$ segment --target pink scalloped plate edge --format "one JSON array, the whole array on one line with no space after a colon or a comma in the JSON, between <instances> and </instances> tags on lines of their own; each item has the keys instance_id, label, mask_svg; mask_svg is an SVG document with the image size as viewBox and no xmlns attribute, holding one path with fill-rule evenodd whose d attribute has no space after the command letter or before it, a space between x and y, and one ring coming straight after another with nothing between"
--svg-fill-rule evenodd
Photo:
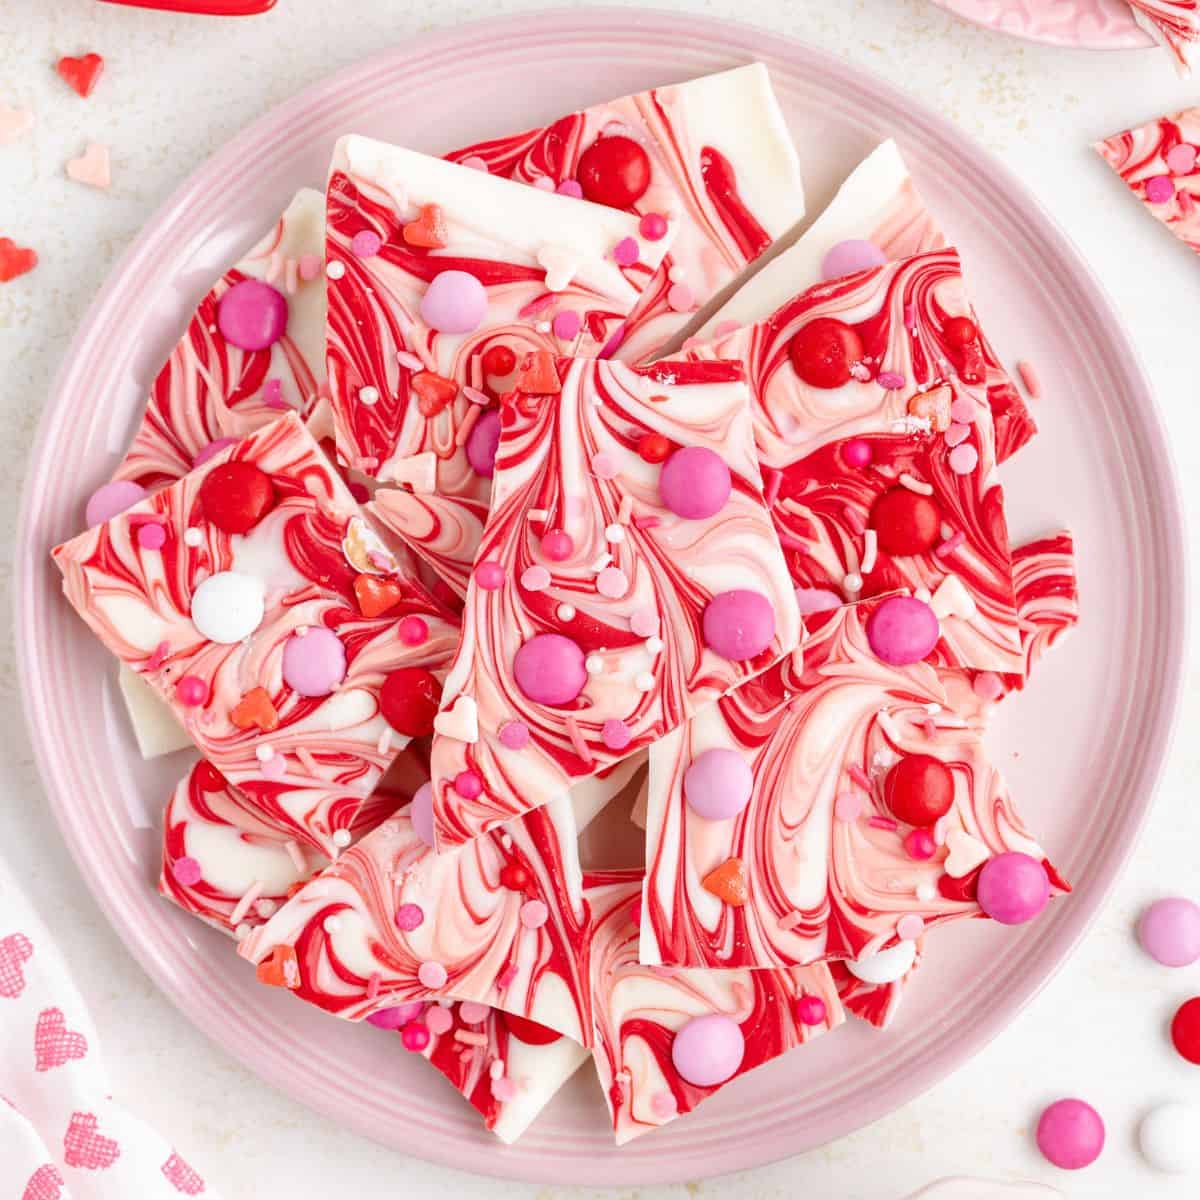
<instances>
[{"instance_id":1,"label":"pink scalloped plate edge","mask_svg":"<svg viewBox=\"0 0 1200 1200\"><path fill-rule=\"evenodd\" d=\"M1166 439L1146 379L1106 297L1068 240L1012 175L950 125L895 89L827 54L776 34L714 19L620 9L503 18L419 37L311 87L253 124L190 177L129 247L73 341L40 422L21 518L16 572L18 660L30 731L47 794L80 871L127 946L167 995L233 1057L330 1119L411 1155L500 1177L613 1186L684 1180L747 1168L810 1149L878 1118L925 1090L996 1036L1064 961L1110 891L1149 810L1177 705L1187 609L1181 512ZM615 1151L595 1081L583 1070L515 1147L503 1148L480 1129L474 1114L420 1062L383 1043L375 1030L344 1024L257 983L223 940L154 896L158 814L185 757L147 765L139 760L116 696L111 665L63 601L46 550L80 525L84 497L108 475L154 373L206 286L301 184L320 181L334 137L352 129L434 151L555 116L574 105L755 60L767 62L801 157L813 214L827 201L838 181L881 138L895 135L928 199L964 253L983 317L998 344L1037 363L1047 398L1036 407L1043 434L1004 469L1015 531L1033 537L1062 519L1078 533L1085 617L1077 633L1047 659L1028 692L1006 707L992 737L1014 789L1077 893L1021 932L972 921L940 936L895 1026L882 1036L858 1024L766 1067L667 1129Z\"/></svg>"},{"instance_id":2,"label":"pink scalloped plate edge","mask_svg":"<svg viewBox=\"0 0 1200 1200\"><path fill-rule=\"evenodd\" d=\"M932 0L935 4L975 24L1020 38L1063 47L1108 50L1147 48L1155 45L1154 38L1134 20L1130 7L1122 0Z\"/></svg>"}]
</instances>

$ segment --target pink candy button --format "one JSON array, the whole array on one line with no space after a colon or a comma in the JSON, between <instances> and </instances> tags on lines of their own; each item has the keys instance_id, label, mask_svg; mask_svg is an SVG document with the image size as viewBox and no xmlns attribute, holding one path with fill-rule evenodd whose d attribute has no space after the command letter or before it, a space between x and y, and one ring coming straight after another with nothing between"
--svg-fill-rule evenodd
<instances>
[{"instance_id":1,"label":"pink candy button","mask_svg":"<svg viewBox=\"0 0 1200 1200\"><path fill-rule=\"evenodd\" d=\"M728 466L720 456L705 447L686 447L674 452L665 462L660 473L659 490L664 506L676 515L691 520L706 519L721 511L729 499L732 488L731 474Z\"/></svg>"},{"instance_id":2,"label":"pink candy button","mask_svg":"<svg viewBox=\"0 0 1200 1200\"><path fill-rule=\"evenodd\" d=\"M1105 1144L1105 1130L1103 1120L1093 1107L1082 1100L1070 1098L1057 1101L1044 1110L1037 1125L1036 1138L1040 1151L1054 1165L1067 1170L1076 1170L1087 1166L1098 1158Z\"/></svg>"},{"instance_id":3,"label":"pink candy button","mask_svg":"<svg viewBox=\"0 0 1200 1200\"><path fill-rule=\"evenodd\" d=\"M898 596L884 600L867 621L866 632L871 649L882 661L892 665L908 665L922 660L934 649L940 635L939 622L931 607L926 603L913 597Z\"/></svg>"},{"instance_id":4,"label":"pink candy button","mask_svg":"<svg viewBox=\"0 0 1200 1200\"><path fill-rule=\"evenodd\" d=\"M886 255L872 242L861 239L848 239L833 246L824 256L821 266L821 273L824 280L835 279L880 266L887 262Z\"/></svg>"},{"instance_id":5,"label":"pink candy button","mask_svg":"<svg viewBox=\"0 0 1200 1200\"><path fill-rule=\"evenodd\" d=\"M1160 900L1149 906L1140 918L1137 929L1138 940L1144 951L1160 964L1172 967L1187 966L1200 959L1200 906L1185 898L1175 897Z\"/></svg>"},{"instance_id":6,"label":"pink candy button","mask_svg":"<svg viewBox=\"0 0 1200 1200\"><path fill-rule=\"evenodd\" d=\"M419 309L422 319L433 329L446 334L461 334L473 332L480 326L486 314L488 301L486 289L474 275L458 270L445 270L433 278L421 299Z\"/></svg>"},{"instance_id":7,"label":"pink candy button","mask_svg":"<svg viewBox=\"0 0 1200 1200\"><path fill-rule=\"evenodd\" d=\"M525 642L518 650L514 658L513 672L517 685L525 696L534 702L554 706L568 705L582 692L587 680L583 651L573 640L559 634L539 634Z\"/></svg>"},{"instance_id":8,"label":"pink candy button","mask_svg":"<svg viewBox=\"0 0 1200 1200\"><path fill-rule=\"evenodd\" d=\"M329 695L345 677L347 670L347 659L344 645L333 631L323 626L310 628L304 635L293 634L284 645L282 660L283 681L299 695L305 697L320 697Z\"/></svg>"},{"instance_id":9,"label":"pink candy button","mask_svg":"<svg viewBox=\"0 0 1200 1200\"><path fill-rule=\"evenodd\" d=\"M258 351L266 349L275 344L285 333L288 319L288 302L281 292L271 285L257 279L246 279L235 284L224 293L218 303L217 323L221 334L227 342L243 350Z\"/></svg>"},{"instance_id":10,"label":"pink candy button","mask_svg":"<svg viewBox=\"0 0 1200 1200\"><path fill-rule=\"evenodd\" d=\"M715 595L705 608L702 619L702 630L705 644L717 654L733 661L745 661L756 657L770 647L775 633L775 615L770 601L760 593L746 589L736 589Z\"/></svg>"},{"instance_id":11,"label":"pink candy button","mask_svg":"<svg viewBox=\"0 0 1200 1200\"><path fill-rule=\"evenodd\" d=\"M1049 901L1050 887L1048 876L1042 863L1030 856L1019 852L1006 852L988 859L979 875L977 896L980 906L986 915L1005 925L1024 924L1041 913Z\"/></svg>"},{"instance_id":12,"label":"pink candy button","mask_svg":"<svg viewBox=\"0 0 1200 1200\"><path fill-rule=\"evenodd\" d=\"M686 1081L700 1087L711 1087L722 1083L736 1075L744 1058L745 1042L741 1027L731 1018L720 1013L692 1018L676 1033L671 1046L672 1063L681 1077Z\"/></svg>"},{"instance_id":13,"label":"pink candy button","mask_svg":"<svg viewBox=\"0 0 1200 1200\"><path fill-rule=\"evenodd\" d=\"M465 449L468 460L473 470L481 476L489 478L494 474L495 461L501 434L501 420L498 410L490 409L480 415L472 428L466 442Z\"/></svg>"},{"instance_id":14,"label":"pink candy button","mask_svg":"<svg viewBox=\"0 0 1200 1200\"><path fill-rule=\"evenodd\" d=\"M94 492L87 502L85 510L85 521L88 528L105 523L136 504L145 497L146 491L142 486L131 481L121 480L103 485Z\"/></svg>"},{"instance_id":15,"label":"pink candy button","mask_svg":"<svg viewBox=\"0 0 1200 1200\"><path fill-rule=\"evenodd\" d=\"M683 784L685 801L698 816L710 820L723 820L732 818L742 811L750 801L753 784L753 775L744 757L735 751L727 748L716 748L698 754L686 770Z\"/></svg>"}]
</instances>

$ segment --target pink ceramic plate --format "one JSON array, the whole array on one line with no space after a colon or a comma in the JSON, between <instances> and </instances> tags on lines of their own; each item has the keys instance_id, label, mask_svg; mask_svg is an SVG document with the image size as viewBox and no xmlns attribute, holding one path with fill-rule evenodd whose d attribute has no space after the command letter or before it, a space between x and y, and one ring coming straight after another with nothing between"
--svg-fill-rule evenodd
<instances>
[{"instance_id":1,"label":"pink ceramic plate","mask_svg":"<svg viewBox=\"0 0 1200 1200\"><path fill-rule=\"evenodd\" d=\"M989 28L1029 40L1073 48L1104 49L1147 48L1155 45L1153 38L1137 24L1126 0L933 0L936 4L968 20Z\"/></svg>"},{"instance_id":2,"label":"pink ceramic plate","mask_svg":"<svg viewBox=\"0 0 1200 1200\"><path fill-rule=\"evenodd\" d=\"M49 796L79 867L126 943L168 995L224 1048L281 1088L346 1125L412 1154L485 1173L547 1181L617 1185L691 1178L748 1167L805 1150L871 1121L919 1093L997 1035L1064 960L1107 894L1149 809L1178 694L1185 604L1180 512L1163 432L1143 374L1106 298L1065 237L1012 176L945 122L893 89L825 54L772 34L712 20L624 9L503 19L422 37L307 90L242 133L182 187L126 254L81 328L44 413L25 500L19 552L17 638L31 730ZM117 697L113 666L61 598L46 549L80 527L84 497L109 474L156 370L200 294L301 184L321 181L335 135L352 130L436 151L540 121L577 105L757 59L767 61L799 148L815 214L843 175L882 137L896 135L924 192L963 251L995 344L1038 364L1047 398L1036 407L1043 434L1006 469L1016 535L1034 535L1065 520L1078 534L1085 616L1077 634L1048 659L1028 694L1006 705L994 737L1017 794L1078 892L1025 932L972 923L942 935L895 1028L882 1036L860 1025L777 1062L662 1132L615 1151L594 1079L583 1071L515 1148L505 1149L483 1132L470 1109L398 1046L386 1055L375 1032L341 1023L256 982L225 941L154 896L158 814L187 757L150 765L139 761Z\"/></svg>"}]
</instances>

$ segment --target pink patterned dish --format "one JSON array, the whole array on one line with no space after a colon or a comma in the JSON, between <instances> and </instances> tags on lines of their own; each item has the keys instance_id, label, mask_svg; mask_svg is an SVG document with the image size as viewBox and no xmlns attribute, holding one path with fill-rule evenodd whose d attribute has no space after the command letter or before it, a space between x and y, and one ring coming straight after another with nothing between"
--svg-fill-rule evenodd
<instances>
[{"instance_id":1,"label":"pink patterned dish","mask_svg":"<svg viewBox=\"0 0 1200 1200\"><path fill-rule=\"evenodd\" d=\"M1096 49L1123 49L1151 47L1155 44L1152 36L1137 24L1126 0L933 0L940 6L968 20L994 30L1030 40L1064 47Z\"/></svg>"},{"instance_id":2,"label":"pink patterned dish","mask_svg":"<svg viewBox=\"0 0 1200 1200\"><path fill-rule=\"evenodd\" d=\"M917 1095L998 1034L1066 957L1098 909L1130 851L1150 805L1177 701L1186 606L1180 509L1165 439L1146 380L1104 294L1068 242L1012 176L948 125L892 88L830 57L779 36L700 17L625 10L565 11L489 22L431 35L350 69L300 95L244 132L188 181L132 246L87 317L47 404L29 475L16 565L17 643L30 728L49 797L79 867L125 942L167 994L233 1056L337 1122L412 1154L484 1173L544 1181L614 1186L683 1180L752 1166L811 1148L876 1118ZM1058 481L1053 517L1077 532L1086 613L1075 636L1050 656L990 740L1015 792L1031 798L1027 815L1077 891L1027 931L945 929L885 1039L862 1025L758 1070L751 1090L730 1088L674 1127L615 1151L594 1081L581 1072L514 1147L500 1148L453 1088L431 1088L426 1064L267 988L232 961L226 937L197 923L153 894L162 849L154 812L185 770L181 761L139 759L103 652L62 601L47 549L79 529L78 496L109 477L151 382L207 283L247 247L298 186L321 181L335 138L349 129L435 152L538 123L568 108L757 60L766 62L801 156L810 212L818 213L841 179L881 140L895 136L919 188L968 262L981 319L996 343L1037 363L1046 398L1034 407L1043 435L1003 467L1014 542L1047 532L1046 474Z\"/></svg>"}]
</instances>

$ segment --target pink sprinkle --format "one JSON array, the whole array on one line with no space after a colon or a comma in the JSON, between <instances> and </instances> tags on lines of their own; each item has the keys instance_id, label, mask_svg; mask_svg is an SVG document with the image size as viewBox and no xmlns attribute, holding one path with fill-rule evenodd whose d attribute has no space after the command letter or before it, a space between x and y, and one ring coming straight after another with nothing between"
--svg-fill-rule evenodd
<instances>
[{"instance_id":1,"label":"pink sprinkle","mask_svg":"<svg viewBox=\"0 0 1200 1200\"><path fill-rule=\"evenodd\" d=\"M482 1024L488 1017L490 1010L488 1006L474 1001L464 1001L459 1006L458 1016L462 1022L469 1025Z\"/></svg>"},{"instance_id":2,"label":"pink sprinkle","mask_svg":"<svg viewBox=\"0 0 1200 1200\"><path fill-rule=\"evenodd\" d=\"M691 288L685 283L680 282L672 285L667 294L667 303L672 310L678 312L689 312L695 307L694 295Z\"/></svg>"},{"instance_id":3,"label":"pink sprinkle","mask_svg":"<svg viewBox=\"0 0 1200 1200\"><path fill-rule=\"evenodd\" d=\"M431 960L422 963L418 970L418 979L422 986L435 991L444 987L448 978L447 970L441 963Z\"/></svg>"},{"instance_id":4,"label":"pink sprinkle","mask_svg":"<svg viewBox=\"0 0 1200 1200\"><path fill-rule=\"evenodd\" d=\"M714 329L713 334L714 338L719 339L724 337L738 330L742 326L737 320L727 319L718 323Z\"/></svg>"},{"instance_id":5,"label":"pink sprinkle","mask_svg":"<svg viewBox=\"0 0 1200 1200\"><path fill-rule=\"evenodd\" d=\"M172 874L177 882L186 887L191 887L198 883L202 877L202 867L198 860L189 856L182 856L174 861L172 868Z\"/></svg>"},{"instance_id":6,"label":"pink sprinkle","mask_svg":"<svg viewBox=\"0 0 1200 1200\"><path fill-rule=\"evenodd\" d=\"M621 322L615 329L610 336L609 340L602 348L598 356L600 358L607 358L612 356L624 341L627 331L627 326L625 322Z\"/></svg>"},{"instance_id":7,"label":"pink sprinkle","mask_svg":"<svg viewBox=\"0 0 1200 1200\"><path fill-rule=\"evenodd\" d=\"M282 395L282 383L280 379L273 378L265 381L262 392L263 402L267 406L276 410L289 408Z\"/></svg>"},{"instance_id":8,"label":"pink sprinkle","mask_svg":"<svg viewBox=\"0 0 1200 1200\"><path fill-rule=\"evenodd\" d=\"M637 609L630 617L630 627L632 632L640 637L647 638L657 635L660 627L660 617L655 609L648 607Z\"/></svg>"},{"instance_id":9,"label":"pink sprinkle","mask_svg":"<svg viewBox=\"0 0 1200 1200\"><path fill-rule=\"evenodd\" d=\"M278 780L286 774L287 768L285 754L274 753L268 758L260 762L259 767L261 776L265 779Z\"/></svg>"},{"instance_id":10,"label":"pink sprinkle","mask_svg":"<svg viewBox=\"0 0 1200 1200\"><path fill-rule=\"evenodd\" d=\"M300 278L307 282L312 281L321 273L322 265L322 260L320 256L312 254L304 254L298 261L298 270Z\"/></svg>"},{"instance_id":11,"label":"pink sprinkle","mask_svg":"<svg viewBox=\"0 0 1200 1200\"><path fill-rule=\"evenodd\" d=\"M434 1036L442 1036L452 1028L454 1023L453 1016L449 1009L434 1004L426 1012L424 1017L425 1025Z\"/></svg>"},{"instance_id":12,"label":"pink sprinkle","mask_svg":"<svg viewBox=\"0 0 1200 1200\"><path fill-rule=\"evenodd\" d=\"M556 192L561 195L577 199L583 199L583 189L577 180L571 179L561 181L557 186Z\"/></svg>"},{"instance_id":13,"label":"pink sprinkle","mask_svg":"<svg viewBox=\"0 0 1200 1200\"><path fill-rule=\"evenodd\" d=\"M573 340L578 334L582 326L582 319L576 311L566 310L556 314L552 321L552 330L555 336L562 340L567 341Z\"/></svg>"},{"instance_id":14,"label":"pink sprinkle","mask_svg":"<svg viewBox=\"0 0 1200 1200\"><path fill-rule=\"evenodd\" d=\"M768 508L773 506L777 498L782 485L783 477L782 473L772 468L763 468L764 488L763 496L765 504Z\"/></svg>"},{"instance_id":15,"label":"pink sprinkle","mask_svg":"<svg viewBox=\"0 0 1200 1200\"><path fill-rule=\"evenodd\" d=\"M564 718L564 725L576 754L585 764L590 766L593 762L593 757L579 727L577 720L569 715Z\"/></svg>"},{"instance_id":16,"label":"pink sprinkle","mask_svg":"<svg viewBox=\"0 0 1200 1200\"><path fill-rule=\"evenodd\" d=\"M381 983L381 974L376 971L371 974L369 978L366 993L368 999L373 1001L378 997Z\"/></svg>"},{"instance_id":17,"label":"pink sprinkle","mask_svg":"<svg viewBox=\"0 0 1200 1200\"><path fill-rule=\"evenodd\" d=\"M652 1111L657 1117L668 1118L676 1114L678 1110L678 1104L673 1094L669 1091L659 1091L652 1096L650 1102Z\"/></svg>"},{"instance_id":18,"label":"pink sprinkle","mask_svg":"<svg viewBox=\"0 0 1200 1200\"><path fill-rule=\"evenodd\" d=\"M640 530L646 530L656 528L662 524L661 520L658 516L650 515L640 515L632 518L632 523L634 527Z\"/></svg>"},{"instance_id":19,"label":"pink sprinkle","mask_svg":"<svg viewBox=\"0 0 1200 1200\"><path fill-rule=\"evenodd\" d=\"M937 737L938 728L932 716L927 716L922 724L922 731L927 740L933 741Z\"/></svg>"},{"instance_id":20,"label":"pink sprinkle","mask_svg":"<svg viewBox=\"0 0 1200 1200\"><path fill-rule=\"evenodd\" d=\"M880 815L872 815L869 819L868 823L873 827L885 830L894 830L898 827L896 821L891 818Z\"/></svg>"},{"instance_id":21,"label":"pink sprinkle","mask_svg":"<svg viewBox=\"0 0 1200 1200\"><path fill-rule=\"evenodd\" d=\"M799 926L803 921L803 916L798 910L793 910L779 918L777 925L781 931L786 932Z\"/></svg>"},{"instance_id":22,"label":"pink sprinkle","mask_svg":"<svg viewBox=\"0 0 1200 1200\"><path fill-rule=\"evenodd\" d=\"M954 422L965 424L972 424L975 420L977 413L977 407L973 398L965 393L956 397L952 402L950 412L951 417Z\"/></svg>"},{"instance_id":23,"label":"pink sprinkle","mask_svg":"<svg viewBox=\"0 0 1200 1200\"><path fill-rule=\"evenodd\" d=\"M630 236L620 240L613 248L613 258L620 267L631 267L639 261L640 255L640 249L636 240Z\"/></svg>"},{"instance_id":24,"label":"pink sprinkle","mask_svg":"<svg viewBox=\"0 0 1200 1200\"><path fill-rule=\"evenodd\" d=\"M487 407L491 402L489 398L485 393L478 389L465 384L461 389L463 396L472 404L482 407Z\"/></svg>"},{"instance_id":25,"label":"pink sprinkle","mask_svg":"<svg viewBox=\"0 0 1200 1200\"><path fill-rule=\"evenodd\" d=\"M1168 168L1174 175L1188 175L1192 173L1196 165L1198 153L1196 147L1187 143L1179 143L1171 148L1166 155L1165 161Z\"/></svg>"},{"instance_id":26,"label":"pink sprinkle","mask_svg":"<svg viewBox=\"0 0 1200 1200\"><path fill-rule=\"evenodd\" d=\"M467 168L479 171L485 174L489 174L489 166L485 159L477 155L472 155L460 161L460 165Z\"/></svg>"},{"instance_id":27,"label":"pink sprinkle","mask_svg":"<svg viewBox=\"0 0 1200 1200\"><path fill-rule=\"evenodd\" d=\"M412 371L417 372L424 370L424 363L417 355L403 350L396 353L397 361L399 365Z\"/></svg>"},{"instance_id":28,"label":"pink sprinkle","mask_svg":"<svg viewBox=\"0 0 1200 1200\"><path fill-rule=\"evenodd\" d=\"M979 458L978 452L972 444L963 443L952 450L948 458L950 469L957 474L964 475L971 473L978 466Z\"/></svg>"},{"instance_id":29,"label":"pink sprinkle","mask_svg":"<svg viewBox=\"0 0 1200 1200\"><path fill-rule=\"evenodd\" d=\"M877 381L880 386L890 390L904 387L906 380L904 376L894 372L882 371L877 376Z\"/></svg>"},{"instance_id":30,"label":"pink sprinkle","mask_svg":"<svg viewBox=\"0 0 1200 1200\"><path fill-rule=\"evenodd\" d=\"M548 921L549 911L547 905L541 900L534 899L526 902L521 906L519 914L522 925L529 929L538 929Z\"/></svg>"},{"instance_id":31,"label":"pink sprinkle","mask_svg":"<svg viewBox=\"0 0 1200 1200\"><path fill-rule=\"evenodd\" d=\"M918 914L910 913L900 918L896 925L896 934L903 941L914 941L921 936L925 926L924 920Z\"/></svg>"},{"instance_id":32,"label":"pink sprinkle","mask_svg":"<svg viewBox=\"0 0 1200 1200\"><path fill-rule=\"evenodd\" d=\"M658 213L647 213L641 217L639 224L639 233L649 241L658 241L668 233L668 223L665 217Z\"/></svg>"},{"instance_id":33,"label":"pink sprinkle","mask_svg":"<svg viewBox=\"0 0 1200 1200\"><path fill-rule=\"evenodd\" d=\"M916 325L916 310L913 304L909 303L904 306L903 318L906 329L911 330L915 329Z\"/></svg>"},{"instance_id":34,"label":"pink sprinkle","mask_svg":"<svg viewBox=\"0 0 1200 1200\"><path fill-rule=\"evenodd\" d=\"M518 976L519 972L516 964L509 964L497 977L495 982L498 989L504 990L511 986Z\"/></svg>"},{"instance_id":35,"label":"pink sprinkle","mask_svg":"<svg viewBox=\"0 0 1200 1200\"><path fill-rule=\"evenodd\" d=\"M985 702L995 702L1002 698L1005 693L1003 681L997 673L990 671L984 671L977 674L972 681L972 688L975 695Z\"/></svg>"},{"instance_id":36,"label":"pink sprinkle","mask_svg":"<svg viewBox=\"0 0 1200 1200\"><path fill-rule=\"evenodd\" d=\"M139 527L136 535L139 547L149 550L160 550L165 544L167 540L166 530L163 525L155 523L146 523Z\"/></svg>"},{"instance_id":37,"label":"pink sprinkle","mask_svg":"<svg viewBox=\"0 0 1200 1200\"><path fill-rule=\"evenodd\" d=\"M603 452L594 455L591 460L591 468L594 475L598 478L604 480L610 480L616 477L618 473L616 465L611 456Z\"/></svg>"},{"instance_id":38,"label":"pink sprinkle","mask_svg":"<svg viewBox=\"0 0 1200 1200\"><path fill-rule=\"evenodd\" d=\"M499 729L499 739L506 748L513 750L521 750L529 744L531 737L528 727L522 722L518 720L510 720Z\"/></svg>"},{"instance_id":39,"label":"pink sprinkle","mask_svg":"<svg viewBox=\"0 0 1200 1200\"><path fill-rule=\"evenodd\" d=\"M624 595L628 586L628 581L626 575L621 569L610 566L601 571L596 580L597 591L602 595L611 599L616 599Z\"/></svg>"},{"instance_id":40,"label":"pink sprinkle","mask_svg":"<svg viewBox=\"0 0 1200 1200\"><path fill-rule=\"evenodd\" d=\"M971 428L968 424L953 423L946 431L944 435L946 444L951 447L955 447L964 442L970 434Z\"/></svg>"},{"instance_id":41,"label":"pink sprinkle","mask_svg":"<svg viewBox=\"0 0 1200 1200\"><path fill-rule=\"evenodd\" d=\"M1035 400L1040 399L1042 394L1040 379L1033 365L1024 359L1017 363L1018 374L1029 396Z\"/></svg>"},{"instance_id":42,"label":"pink sprinkle","mask_svg":"<svg viewBox=\"0 0 1200 1200\"><path fill-rule=\"evenodd\" d=\"M551 574L547 568L539 564L533 564L524 570L520 579L521 586L528 591L540 591L546 589L551 584Z\"/></svg>"},{"instance_id":43,"label":"pink sprinkle","mask_svg":"<svg viewBox=\"0 0 1200 1200\"><path fill-rule=\"evenodd\" d=\"M1160 175L1147 180L1145 186L1145 197L1151 203L1164 203L1170 200L1175 193L1175 186L1170 176Z\"/></svg>"},{"instance_id":44,"label":"pink sprinkle","mask_svg":"<svg viewBox=\"0 0 1200 1200\"><path fill-rule=\"evenodd\" d=\"M518 1089L513 1081L507 1078L498 1078L491 1081L490 1085L491 1093L496 1100L502 1103L510 1102L516 1098Z\"/></svg>"},{"instance_id":45,"label":"pink sprinkle","mask_svg":"<svg viewBox=\"0 0 1200 1200\"><path fill-rule=\"evenodd\" d=\"M934 552L937 557L945 557L950 555L962 545L966 541L965 533L960 530L954 533L936 547Z\"/></svg>"},{"instance_id":46,"label":"pink sprinkle","mask_svg":"<svg viewBox=\"0 0 1200 1200\"><path fill-rule=\"evenodd\" d=\"M601 738L606 748L618 753L625 749L632 739L632 734L625 722L615 718L610 718L604 722L601 731Z\"/></svg>"},{"instance_id":47,"label":"pink sprinkle","mask_svg":"<svg viewBox=\"0 0 1200 1200\"><path fill-rule=\"evenodd\" d=\"M462 1029L457 1029L454 1036L456 1041L468 1046L482 1047L487 1046L488 1042L486 1035L481 1032Z\"/></svg>"},{"instance_id":48,"label":"pink sprinkle","mask_svg":"<svg viewBox=\"0 0 1200 1200\"><path fill-rule=\"evenodd\" d=\"M837 819L847 823L856 820L861 814L865 805L865 798L858 792L842 792L836 797L834 807L834 814Z\"/></svg>"},{"instance_id":49,"label":"pink sprinkle","mask_svg":"<svg viewBox=\"0 0 1200 1200\"><path fill-rule=\"evenodd\" d=\"M420 927L424 921L424 912L419 905L410 902L400 905L396 912L394 919L397 928L404 932L410 932Z\"/></svg>"},{"instance_id":50,"label":"pink sprinkle","mask_svg":"<svg viewBox=\"0 0 1200 1200\"><path fill-rule=\"evenodd\" d=\"M166 641L162 641L156 647L146 664L146 670L155 670L162 666L170 654L170 644Z\"/></svg>"},{"instance_id":51,"label":"pink sprinkle","mask_svg":"<svg viewBox=\"0 0 1200 1200\"><path fill-rule=\"evenodd\" d=\"M402 643L411 646L421 645L427 640L429 632L428 623L423 619L416 616L408 616L401 621L398 627L398 635Z\"/></svg>"},{"instance_id":52,"label":"pink sprinkle","mask_svg":"<svg viewBox=\"0 0 1200 1200\"><path fill-rule=\"evenodd\" d=\"M871 784L870 780L861 767L855 764L848 767L848 773L853 781L867 792L871 791Z\"/></svg>"},{"instance_id":53,"label":"pink sprinkle","mask_svg":"<svg viewBox=\"0 0 1200 1200\"><path fill-rule=\"evenodd\" d=\"M383 243L382 239L376 231L369 230L362 230L355 234L351 241L351 250L358 258L369 258L378 255Z\"/></svg>"}]
</instances>

